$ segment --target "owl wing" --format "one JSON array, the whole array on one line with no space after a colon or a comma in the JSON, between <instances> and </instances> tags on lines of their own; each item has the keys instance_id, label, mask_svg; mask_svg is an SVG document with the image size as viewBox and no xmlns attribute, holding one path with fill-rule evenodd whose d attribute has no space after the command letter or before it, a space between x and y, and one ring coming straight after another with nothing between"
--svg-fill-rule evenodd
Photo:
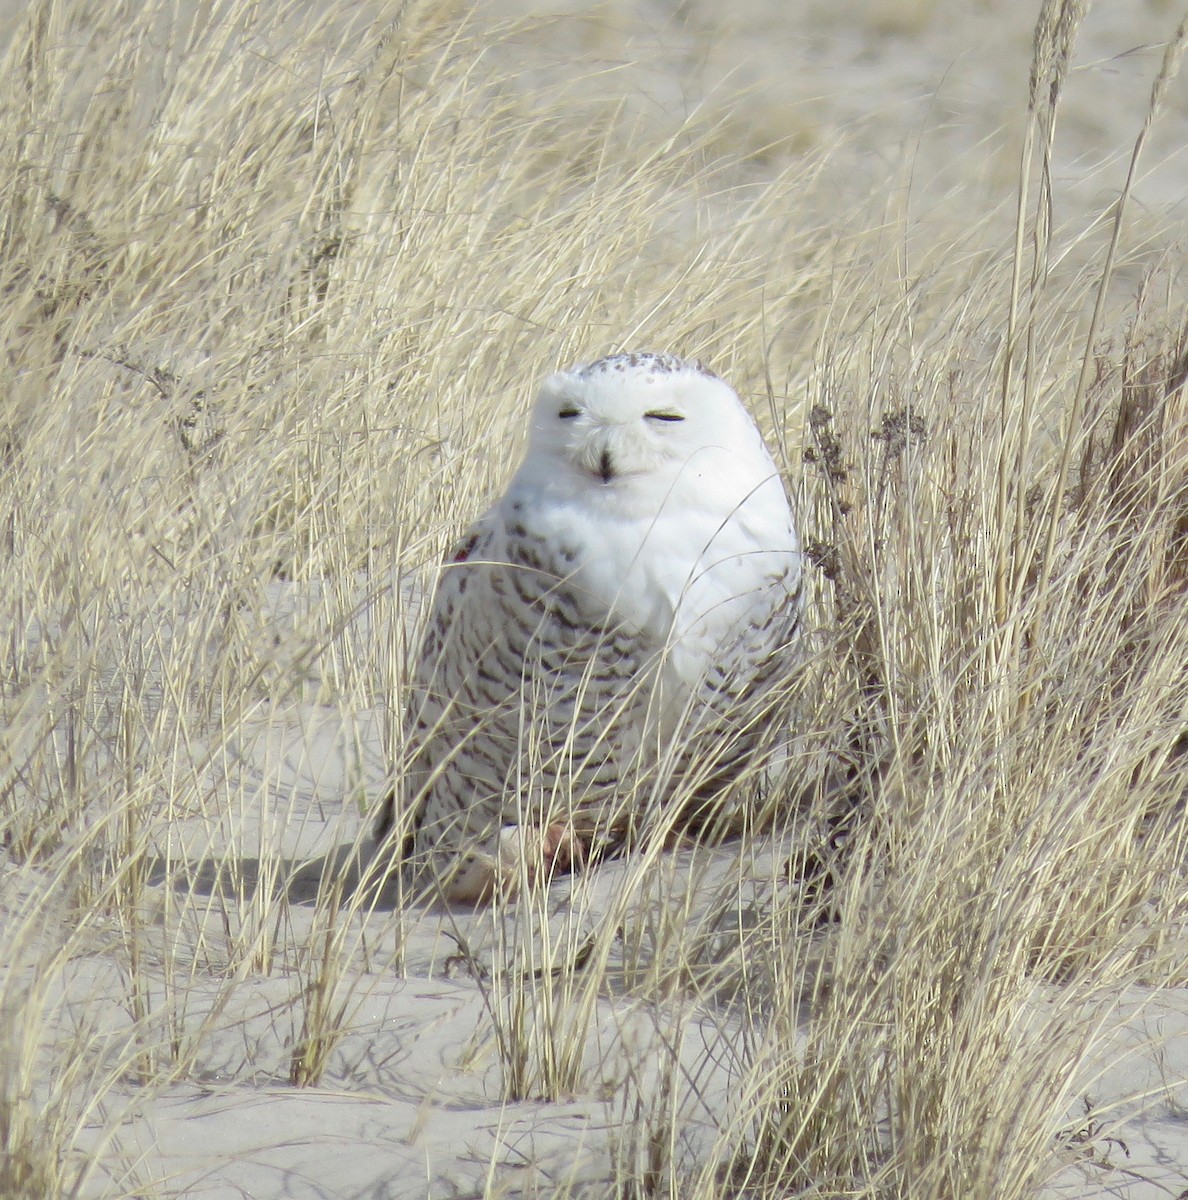
<instances>
[{"instance_id":1,"label":"owl wing","mask_svg":"<svg viewBox=\"0 0 1188 1200\"><path fill-rule=\"evenodd\" d=\"M463 637L461 632L469 621L471 605L466 600L469 580L455 570L470 562L487 560L498 536L490 512L468 529L441 562L433 589L427 622L422 632L403 713L403 730L409 746L403 778L386 796L373 831L376 842L383 842L400 824L403 857L411 851L412 836L422 820L428 784L433 772L433 754L437 742L448 733L449 694L462 683L456 676ZM451 723L458 724L456 713Z\"/></svg>"},{"instance_id":2,"label":"owl wing","mask_svg":"<svg viewBox=\"0 0 1188 1200\"><path fill-rule=\"evenodd\" d=\"M791 554L765 572L755 589L732 598L744 603L745 613L723 632L716 646L707 654L700 677L677 721L671 770L678 813L672 817L675 827L696 833L722 816L722 801L727 792L784 737L780 714L785 692L781 685L789 678L796 663L802 616L800 556Z\"/></svg>"},{"instance_id":3,"label":"owl wing","mask_svg":"<svg viewBox=\"0 0 1188 1200\"><path fill-rule=\"evenodd\" d=\"M513 512L505 514L498 506L468 533L443 565L410 692L405 724L409 756L404 800L416 830L415 853L439 875L447 857L473 846L489 846L503 824L548 824L554 814L590 833L617 825L623 818L614 807L640 744L642 712L647 708L647 666L653 650L644 634L623 626L597 599L574 584L572 566L577 552L552 539L536 535Z\"/></svg>"}]
</instances>

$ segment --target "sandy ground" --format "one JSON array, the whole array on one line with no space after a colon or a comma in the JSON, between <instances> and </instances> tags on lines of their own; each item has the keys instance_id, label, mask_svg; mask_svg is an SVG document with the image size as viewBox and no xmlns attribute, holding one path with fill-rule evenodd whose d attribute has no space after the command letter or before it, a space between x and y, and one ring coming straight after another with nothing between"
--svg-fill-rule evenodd
<instances>
[{"instance_id":1,"label":"sandy ground","mask_svg":"<svg viewBox=\"0 0 1188 1200\"><path fill-rule=\"evenodd\" d=\"M142 1102L134 1083L108 1094L92 1133L104 1164L87 1194L156 1181L157 1194L220 1198L535 1196L578 1185L577 1195L606 1196L616 1157L637 1152L629 1143L636 1111L650 1112L673 1069L683 1091L678 1157L691 1167L712 1145L729 1096L731 1047L738 1037L738 1017L728 1007L675 999L668 1007L601 999L589 1014L563 1018L581 1046L578 1085L559 1099L503 1102L492 1011L505 1013L515 981L492 978L498 942L524 936L515 914L426 911L398 927L389 905L354 923L344 1034L333 1049L321 1086L302 1090L289 1085L290 1060L298 1034L300 982L287 972L233 983L203 971L190 980L181 1025L194 1048L185 1079ZM1183 996L1136 992L1120 998L1121 1011L1095 1053L1101 1076L1087 1098L1107 1119L1090 1128L1070 1112L1068 1141L1056 1154L1067 1162L1044 1195L1052 1197L1167 1197L1188 1189L1188 1005ZM269 797L286 819L270 822L249 816L226 832L236 845L260 847L237 861L250 877L264 861L289 878L288 943L305 944L317 920L312 886L327 851L348 854L359 817L341 808L361 740L378 779L382 774L375 723L366 712L347 720L333 707L308 707L262 725L260 740L243 754L243 769L259 773L261 808ZM640 887L629 863L611 863L577 881L558 882L549 898L549 943L562 958L572 954L625 888ZM127 987L111 958L99 948L64 974L74 1021L116 1035L127 1023ZM727 848L694 863L688 852L671 861L672 889L695 888L692 921L704 920L718 883L736 874L735 852ZM235 907L235 887L208 879L201 864L223 850L202 820L188 831L207 852L188 851L198 896L223 897L207 911L217 925L221 906ZM782 848L769 847L749 866L757 893L771 883ZM147 969L161 1008L174 971ZM640 1077L629 1064L649 1064Z\"/></svg>"},{"instance_id":2,"label":"sandy ground","mask_svg":"<svg viewBox=\"0 0 1188 1200\"><path fill-rule=\"evenodd\" d=\"M94 1164L84 1195L176 1195L207 1200L348 1198L606 1196L617 1167L642 1155L649 1118L664 1110L666 1086L677 1090L674 1160L691 1170L711 1152L731 1102L743 1014L725 998L677 989L664 1005L608 995L542 1019L574 1058L570 1084L549 1092L528 1062L527 1100L505 1100L496 1031L515 1025L518 999L530 993L517 974L573 962L595 928L620 928L605 969L611 981L648 964L657 907L685 906L684 927L711 949L723 932L718 901L734 912L760 906L781 885L788 844L753 846L740 873L740 847L670 853L658 873L621 860L554 884L545 904L475 912L428 907L401 915L391 889L370 909L344 922L334 1005L342 1007L341 1029L318 1087L292 1087L290 1071L325 913L315 902L322 872L353 882L364 819L351 797L383 787L383 712L306 699L260 714L210 767L211 811L178 814L149 869L140 1001L175 1047L178 1082L139 1088L136 1048L126 1037L133 1005L124 932L102 917L93 923L88 954L76 952L56 978L62 1047L85 1032L89 1058L104 1040L124 1062L123 1082L105 1093L75 1151ZM1119 998L1086 1067L1091 1122L1075 1106L1052 1158L1051 1199L1179 1197L1188 1187L1188 998L1137 989ZM322 617L307 590L275 583L261 615L261 634L281 650L318 642ZM260 973L220 970L220 957L247 938L260 946ZM170 855L187 885L172 892L162 884L164 856ZM370 641L376 632L365 614L343 637ZM169 961L159 955L165 926L175 930ZM308 681L311 692L326 691L314 668Z\"/></svg>"},{"instance_id":3,"label":"sandy ground","mask_svg":"<svg viewBox=\"0 0 1188 1200\"><path fill-rule=\"evenodd\" d=\"M1003 205L1003 219L1012 219L1037 4L1027 0L881 0L864 4L826 0L742 0L727 7L703 0L676 5L627 0L596 6L528 0L500 0L482 12L533 20L529 31L500 62L531 80L571 80L573 93L602 87L620 94L658 138L695 113L719 124L723 152L748 155L759 178L796 169L806 151L842 144L844 149L825 169L845 199L859 197L877 180L883 198L887 176L898 179L897 199L920 218L934 206L957 204L974 220ZM1073 66L1065 83L1054 161L1055 225L1080 226L1088 214L1101 214L1115 196L1145 113L1166 41L1183 15L1178 5L1155 0L1092 4L1078 33ZM1145 147L1135 193L1138 208L1166 219L1183 235L1188 214L1188 79L1182 76L1171 85ZM600 82L589 83L590 70L602 71Z\"/></svg>"},{"instance_id":4,"label":"sandy ground","mask_svg":"<svg viewBox=\"0 0 1188 1200\"><path fill-rule=\"evenodd\" d=\"M566 961L579 953L593 925L621 914L624 889L642 890L640 872L623 861L554 885L541 928L538 913L427 909L398 921L391 893L348 926L342 994L348 1015L320 1086L303 1091L290 1086L290 1064L300 1030L301 971L274 968L271 978L223 980L209 969L229 922L244 930L265 907L261 892L286 893L279 946L317 945L317 879L327 866L349 881L362 821L357 807L342 804L361 776L377 791L385 772L380 723L374 711L346 713L334 705L298 704L285 713L268 713L223 760L215 790L249 799L219 822L199 813L172 825L172 854L185 856L192 921L182 923L183 961L148 966L148 1006L168 1011L179 974L188 981L177 1024L193 1050L183 1080L142 1103L135 1085L109 1093L94 1125L92 1150L105 1161L87 1194L154 1183L162 1193L198 1197L430 1197L539 1195L580 1183L582 1195L601 1195L631 1129L627 1103L649 1110L673 1068L688 1081L682 1142L690 1163L712 1143L727 1084L732 1019L727 1014L675 1000L669 1008L600 999L588 1013L559 1016L560 1041L577 1048L580 1083L561 1099L504 1103L493 1018L526 992L516 978L498 977L508 941L519 945L523 972ZM119 1040L128 1023L128 987L96 932L96 953L76 959L64 973L64 1026ZM695 922L737 870L735 852L672 855L665 897L697 890L691 913ZM776 869L779 847L772 847L751 870L759 890ZM162 923L172 899L159 884L151 890ZM613 977L629 956L625 948L609 968ZM635 910L643 930L646 903ZM624 948L636 934L624 927Z\"/></svg>"}]
</instances>

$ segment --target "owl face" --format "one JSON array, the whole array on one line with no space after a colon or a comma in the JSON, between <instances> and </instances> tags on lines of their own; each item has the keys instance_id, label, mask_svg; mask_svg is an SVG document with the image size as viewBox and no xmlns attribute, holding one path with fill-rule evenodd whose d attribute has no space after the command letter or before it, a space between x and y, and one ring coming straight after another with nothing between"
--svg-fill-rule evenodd
<instances>
[{"instance_id":1,"label":"owl face","mask_svg":"<svg viewBox=\"0 0 1188 1200\"><path fill-rule=\"evenodd\" d=\"M667 355L623 354L550 376L541 388L534 415L528 460L570 478L575 485L604 489L625 489L640 481L674 481L712 469L712 461L725 453L750 461L757 451L764 460L768 459L753 423L730 386L697 363ZM734 467L745 469L747 463L739 460Z\"/></svg>"}]
</instances>

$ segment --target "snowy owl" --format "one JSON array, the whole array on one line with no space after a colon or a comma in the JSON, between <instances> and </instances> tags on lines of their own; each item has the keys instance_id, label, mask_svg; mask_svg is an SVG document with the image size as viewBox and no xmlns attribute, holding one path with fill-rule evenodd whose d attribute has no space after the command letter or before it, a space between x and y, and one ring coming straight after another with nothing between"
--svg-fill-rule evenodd
<instances>
[{"instance_id":1,"label":"snowy owl","mask_svg":"<svg viewBox=\"0 0 1188 1200\"><path fill-rule=\"evenodd\" d=\"M696 830L714 819L722 793L770 736L778 680L786 676L800 617L801 557L787 494L756 425L731 387L700 363L663 353L614 354L546 378L534 408L527 454L504 495L473 525L441 568L405 716L409 759L399 823L396 795L388 797L375 830L380 841L403 833L412 860L454 900L480 901L647 833Z\"/></svg>"}]
</instances>

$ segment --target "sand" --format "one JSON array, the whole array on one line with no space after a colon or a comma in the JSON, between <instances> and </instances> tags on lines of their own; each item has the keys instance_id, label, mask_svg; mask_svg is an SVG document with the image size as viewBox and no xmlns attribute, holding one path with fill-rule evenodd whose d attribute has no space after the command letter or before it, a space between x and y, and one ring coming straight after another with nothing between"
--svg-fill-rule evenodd
<instances>
[{"instance_id":1,"label":"sand","mask_svg":"<svg viewBox=\"0 0 1188 1200\"><path fill-rule=\"evenodd\" d=\"M541 901L475 911L424 904L402 912L391 885L367 911L336 921L335 1038L316 1086L295 1087L291 1075L315 961L328 925L316 898L323 873L354 886L368 846L363 815L351 796L383 787L382 712L344 707L330 698L261 711L211 770L212 811L178 815L148 866L137 987L130 983L127 927L98 911L41 998L54 1023L40 1034L61 1061L80 1040L104 1088L75 1141L75 1162L88 1164L80 1196L176 1195L206 1200L606 1195L625 1163L644 1163L656 1121L687 1177L716 1153L733 1104L747 1015L735 997L719 990L676 985L662 1003L632 998L628 974L664 957L651 943L659 908L675 909L711 971L741 914L759 912L787 882L781 870L795 838L674 851L645 869L632 860L614 861L555 883ZM1043 1197L1167 1197L1188 1189L1188 993L1135 989L1117 996L1078 1074L1091 1082L1050 1151L1052 1177ZM559 1004L540 1026L572 1063L550 1075L530 1052L522 1062L521 1099L505 1095L510 1075L497 1041L523 1017L516 1002L542 990L522 976L576 962L593 931L616 926L604 969L611 986L590 1003ZM307 585L273 584L260 615L290 648L317 640L319 616ZM245 940L259 947L259 970L226 970ZM374 637L375 626L364 610L345 636ZM162 860L169 855L181 887L167 888ZM150 1014L130 1041L134 1004ZM1060 991L1036 986L1037 1012ZM309 690L328 690L312 670ZM827 958L829 926L818 941ZM20 905L10 894L8 920Z\"/></svg>"}]
</instances>

